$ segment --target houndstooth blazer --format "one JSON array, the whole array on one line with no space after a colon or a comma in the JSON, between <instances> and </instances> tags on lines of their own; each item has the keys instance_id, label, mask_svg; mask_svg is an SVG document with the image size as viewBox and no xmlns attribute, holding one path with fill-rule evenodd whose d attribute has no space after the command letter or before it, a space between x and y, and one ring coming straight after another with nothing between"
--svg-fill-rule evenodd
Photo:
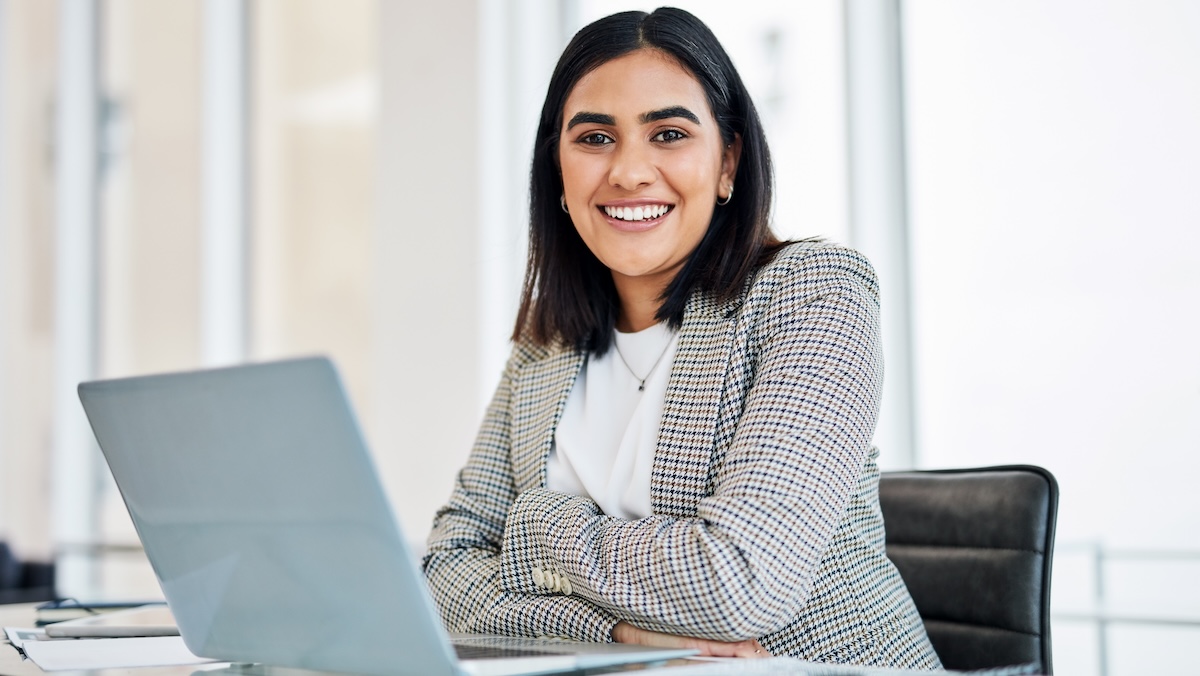
<instances>
[{"instance_id":1,"label":"houndstooth blazer","mask_svg":"<svg viewBox=\"0 0 1200 676\"><path fill-rule=\"evenodd\" d=\"M822 242L790 244L756 275L740 298L722 305L698 294L687 305L666 395L651 483L653 516L633 521L607 516L588 498L546 490L546 465L558 419L586 356L573 349L516 345L448 504L437 513L423 564L436 603L451 631L607 640L619 619L646 629L721 640L758 639L770 652L815 661L933 669L940 665L900 576L885 556L883 523L878 504L876 450L870 445L880 401L882 374L877 280L868 261L855 251Z\"/></svg>"}]
</instances>

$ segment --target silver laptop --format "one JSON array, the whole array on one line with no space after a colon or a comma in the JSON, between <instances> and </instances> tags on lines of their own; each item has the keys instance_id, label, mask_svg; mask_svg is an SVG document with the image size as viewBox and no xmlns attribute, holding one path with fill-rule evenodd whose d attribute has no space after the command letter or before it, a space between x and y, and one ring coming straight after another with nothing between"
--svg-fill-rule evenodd
<instances>
[{"instance_id":1,"label":"silver laptop","mask_svg":"<svg viewBox=\"0 0 1200 676\"><path fill-rule=\"evenodd\" d=\"M187 647L197 655L225 661L372 674L535 674L664 660L694 652L609 644L461 636L467 649L493 651L476 657L459 657L430 598L423 574L407 547L383 491L334 366L322 357L230 368L83 383L78 393Z\"/></svg>"}]
</instances>

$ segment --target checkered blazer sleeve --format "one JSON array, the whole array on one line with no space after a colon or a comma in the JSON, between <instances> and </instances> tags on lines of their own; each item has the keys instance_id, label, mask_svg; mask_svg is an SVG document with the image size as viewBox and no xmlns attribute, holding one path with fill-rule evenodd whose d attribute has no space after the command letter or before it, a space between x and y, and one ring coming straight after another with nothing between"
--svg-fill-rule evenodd
<instances>
[{"instance_id":1,"label":"checkered blazer sleeve","mask_svg":"<svg viewBox=\"0 0 1200 676\"><path fill-rule=\"evenodd\" d=\"M697 502L694 518L655 515L631 522L604 515L591 500L538 488L513 496L501 547L500 586L511 593L539 593L530 573L534 568L559 571L573 584L573 595L645 629L722 640L738 640L770 634L794 622L808 602L823 558L856 493L870 449L881 393L882 366L876 281L870 265L860 255L841 248L788 250L758 276L742 304L733 330L730 373L723 385L724 409L742 412L730 440L716 439L711 493ZM672 477L656 475L655 480L671 484ZM489 520L501 506L488 505Z\"/></svg>"},{"instance_id":2,"label":"checkered blazer sleeve","mask_svg":"<svg viewBox=\"0 0 1200 676\"><path fill-rule=\"evenodd\" d=\"M460 472L448 504L437 512L423 564L431 593L448 629L455 632L534 636L556 636L596 642L608 642L616 619L580 597L565 598L508 591L500 587L500 551L505 520L515 497L514 479L510 458L510 406L513 365L511 360L489 406L468 462Z\"/></svg>"}]
</instances>

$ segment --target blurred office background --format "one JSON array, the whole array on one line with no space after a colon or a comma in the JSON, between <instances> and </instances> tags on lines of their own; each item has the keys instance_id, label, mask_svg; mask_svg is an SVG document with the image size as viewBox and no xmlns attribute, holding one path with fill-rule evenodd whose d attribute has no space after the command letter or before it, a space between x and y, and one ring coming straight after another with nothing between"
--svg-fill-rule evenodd
<instances>
[{"instance_id":1,"label":"blurred office background","mask_svg":"<svg viewBox=\"0 0 1200 676\"><path fill-rule=\"evenodd\" d=\"M61 593L91 598L158 595L157 588L73 393L78 381L324 352L338 361L408 538L421 541L465 454L504 360L523 265L527 163L541 97L557 54L579 26L617 9L654 7L593 0L393 2L389 0L0 0L0 534L23 558L58 560ZM707 22L726 46L755 96L769 134L777 170L776 229L787 238L820 235L860 247L876 261L883 283L888 383L878 435L885 469L1037 463L1057 474L1062 493L1053 587L1055 664L1058 674L1193 673L1200 618L1200 331L1200 4L1189 0L807 0L679 1Z\"/></svg>"}]
</instances>

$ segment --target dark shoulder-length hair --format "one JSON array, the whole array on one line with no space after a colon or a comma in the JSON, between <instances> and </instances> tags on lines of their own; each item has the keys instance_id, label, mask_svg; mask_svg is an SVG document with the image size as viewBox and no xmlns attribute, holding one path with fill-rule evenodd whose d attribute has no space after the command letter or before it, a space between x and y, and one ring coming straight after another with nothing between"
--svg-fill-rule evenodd
<instances>
[{"instance_id":1,"label":"dark shoulder-length hair","mask_svg":"<svg viewBox=\"0 0 1200 676\"><path fill-rule=\"evenodd\" d=\"M772 166L762 125L748 92L726 52L708 27L691 13L673 8L660 8L651 13L632 11L611 15L582 28L566 47L551 77L536 136L531 172L529 250L524 285L512 340L527 340L542 346L559 343L601 355L609 349L620 303L609 270L592 254L559 204L564 188L557 158L564 103L581 77L609 61L639 49L655 49L672 57L699 80L725 144L741 139L741 150L731 203L716 207L706 234L664 292L656 318L679 328L687 301L693 293L709 293L720 303L738 295L745 283L780 246L769 230L769 214L772 197Z\"/></svg>"}]
</instances>

